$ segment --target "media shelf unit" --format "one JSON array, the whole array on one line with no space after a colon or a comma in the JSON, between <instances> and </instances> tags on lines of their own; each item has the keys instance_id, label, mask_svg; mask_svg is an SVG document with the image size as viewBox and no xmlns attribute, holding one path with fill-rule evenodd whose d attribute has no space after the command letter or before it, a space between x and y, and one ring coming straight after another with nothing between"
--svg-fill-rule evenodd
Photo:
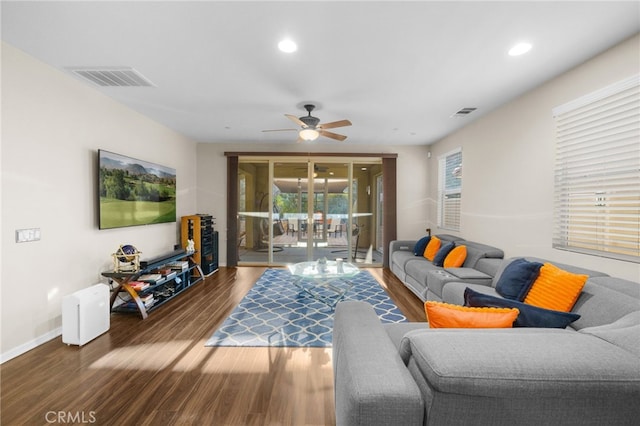
<instances>
[{"instance_id":1,"label":"media shelf unit","mask_svg":"<svg viewBox=\"0 0 640 426\"><path fill-rule=\"evenodd\" d=\"M140 261L140 271L130 272L103 272L102 275L115 281L118 285L111 289L112 293L110 301L111 312L134 313L139 312L143 319L146 319L149 313L164 304L200 281L206 278L199 264L193 259L194 253L189 253L184 250L176 250L175 252L146 261ZM161 275L157 280L147 281L149 285L140 290L136 290L134 283L139 282L146 275ZM119 297L127 297L126 294L130 298L120 305L114 306ZM168 269L172 269L169 274L161 274ZM186 266L178 268L177 263ZM150 304L149 300L154 300Z\"/></svg>"},{"instance_id":2,"label":"media shelf unit","mask_svg":"<svg viewBox=\"0 0 640 426\"><path fill-rule=\"evenodd\" d=\"M195 214L197 215L183 216L181 219L181 238L182 246L186 247L189 240L193 241L196 252L194 256L195 262L199 264L205 276L209 276L218 270L218 232L214 230L215 220L211 215L205 214Z\"/></svg>"}]
</instances>

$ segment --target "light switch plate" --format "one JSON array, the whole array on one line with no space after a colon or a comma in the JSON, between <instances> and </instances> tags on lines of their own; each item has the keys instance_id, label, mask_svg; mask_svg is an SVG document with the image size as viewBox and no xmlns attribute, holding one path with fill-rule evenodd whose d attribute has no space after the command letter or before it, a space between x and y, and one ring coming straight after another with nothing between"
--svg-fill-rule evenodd
<instances>
[{"instance_id":1,"label":"light switch plate","mask_svg":"<svg viewBox=\"0 0 640 426\"><path fill-rule=\"evenodd\" d=\"M41 232L40 228L31 228L27 229L22 229L16 230L16 243L39 241L41 236Z\"/></svg>"}]
</instances>

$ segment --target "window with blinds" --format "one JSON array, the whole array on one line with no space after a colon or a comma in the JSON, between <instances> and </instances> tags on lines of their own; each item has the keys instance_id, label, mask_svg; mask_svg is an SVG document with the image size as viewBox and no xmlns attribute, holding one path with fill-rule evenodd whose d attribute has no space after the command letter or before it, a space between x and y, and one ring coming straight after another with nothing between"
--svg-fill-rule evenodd
<instances>
[{"instance_id":1,"label":"window with blinds","mask_svg":"<svg viewBox=\"0 0 640 426\"><path fill-rule=\"evenodd\" d=\"M598 91L553 109L553 114L556 124L556 146L554 224L553 246L557 248L640 263L640 74Z\"/></svg>"},{"instance_id":2,"label":"window with blinds","mask_svg":"<svg viewBox=\"0 0 640 426\"><path fill-rule=\"evenodd\" d=\"M458 231L460 228L460 216L462 188L462 152L460 148L439 157L439 175L438 186L439 190L438 203L438 225L440 228Z\"/></svg>"}]
</instances>

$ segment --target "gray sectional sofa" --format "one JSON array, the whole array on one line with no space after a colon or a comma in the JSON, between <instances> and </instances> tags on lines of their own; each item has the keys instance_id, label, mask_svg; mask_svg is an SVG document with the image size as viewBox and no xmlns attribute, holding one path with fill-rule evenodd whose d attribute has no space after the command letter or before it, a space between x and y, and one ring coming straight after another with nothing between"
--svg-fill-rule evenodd
<instances>
[{"instance_id":1,"label":"gray sectional sofa","mask_svg":"<svg viewBox=\"0 0 640 426\"><path fill-rule=\"evenodd\" d=\"M445 268L437 266L423 257L414 255L413 249L417 241L413 240L397 240L390 243L389 257L391 270L403 283L410 290L423 301L430 300L442 301L441 286L448 281L462 281L480 284L490 284L502 261L504 254L501 249L475 242L465 240L455 236L442 234L436 236L444 243L453 242L457 245L465 245L467 249L467 256L461 268Z\"/></svg>"},{"instance_id":2,"label":"gray sectional sofa","mask_svg":"<svg viewBox=\"0 0 640 426\"><path fill-rule=\"evenodd\" d=\"M572 311L582 316L566 328L452 329L429 329L427 323L381 324L371 306L363 302L340 302L336 309L333 339L333 357L337 425L447 425L637 425L640 415L640 284L608 276L602 273L554 263L562 269L590 275ZM487 285L451 281L443 283L442 298L447 303L462 303L465 289L469 287L479 292L496 295L495 285L505 267L515 259L506 259L499 265L495 278Z\"/></svg>"}]
</instances>

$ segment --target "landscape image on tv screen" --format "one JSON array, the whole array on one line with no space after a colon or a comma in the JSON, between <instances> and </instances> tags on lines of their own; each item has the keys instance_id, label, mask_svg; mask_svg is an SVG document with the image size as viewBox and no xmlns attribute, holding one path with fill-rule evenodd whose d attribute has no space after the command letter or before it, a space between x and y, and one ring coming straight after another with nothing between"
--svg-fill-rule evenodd
<instances>
[{"instance_id":1,"label":"landscape image on tv screen","mask_svg":"<svg viewBox=\"0 0 640 426\"><path fill-rule=\"evenodd\" d=\"M176 221L176 170L171 168L99 149L99 229L105 229Z\"/></svg>"}]
</instances>

